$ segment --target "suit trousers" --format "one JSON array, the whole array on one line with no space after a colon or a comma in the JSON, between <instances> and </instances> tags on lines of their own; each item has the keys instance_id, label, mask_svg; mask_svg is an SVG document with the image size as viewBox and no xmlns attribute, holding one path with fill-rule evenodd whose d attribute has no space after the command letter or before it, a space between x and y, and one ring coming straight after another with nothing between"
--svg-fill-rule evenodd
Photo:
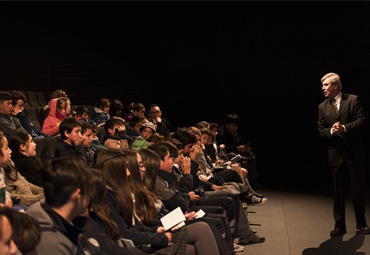
<instances>
[{"instance_id":1,"label":"suit trousers","mask_svg":"<svg viewBox=\"0 0 370 255\"><path fill-rule=\"evenodd\" d=\"M356 220L358 226L366 226L365 211L364 181L365 179L364 168L362 164L355 164L349 163L347 159L344 159L341 165L337 166L330 166L333 183L334 191L334 211L335 227L342 229L346 229L345 214L345 210L346 182L347 172L350 182L350 187L351 197L355 212Z\"/></svg>"}]
</instances>

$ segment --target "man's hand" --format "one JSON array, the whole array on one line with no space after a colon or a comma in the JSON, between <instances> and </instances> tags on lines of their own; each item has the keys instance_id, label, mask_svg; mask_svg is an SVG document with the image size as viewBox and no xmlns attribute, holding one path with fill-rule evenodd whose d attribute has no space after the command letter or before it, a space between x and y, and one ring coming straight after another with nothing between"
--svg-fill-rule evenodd
<instances>
[{"instance_id":1,"label":"man's hand","mask_svg":"<svg viewBox=\"0 0 370 255\"><path fill-rule=\"evenodd\" d=\"M182 158L180 163L181 169L184 175L186 174L190 174L191 172L191 159L187 157L183 157L185 158Z\"/></svg>"},{"instance_id":2,"label":"man's hand","mask_svg":"<svg viewBox=\"0 0 370 255\"><path fill-rule=\"evenodd\" d=\"M195 201L199 200L199 195L195 195L194 192L190 192L188 193L190 197L190 201Z\"/></svg>"},{"instance_id":3,"label":"man's hand","mask_svg":"<svg viewBox=\"0 0 370 255\"><path fill-rule=\"evenodd\" d=\"M246 148L245 152L249 154L251 151L251 147L246 147Z\"/></svg>"},{"instance_id":4,"label":"man's hand","mask_svg":"<svg viewBox=\"0 0 370 255\"><path fill-rule=\"evenodd\" d=\"M246 151L246 147L243 145L241 145L237 147L238 152L243 153Z\"/></svg>"},{"instance_id":5,"label":"man's hand","mask_svg":"<svg viewBox=\"0 0 370 255\"><path fill-rule=\"evenodd\" d=\"M224 144L221 144L220 147L222 150L226 147L225 146Z\"/></svg>"},{"instance_id":6,"label":"man's hand","mask_svg":"<svg viewBox=\"0 0 370 255\"><path fill-rule=\"evenodd\" d=\"M336 136L342 137L342 133L344 132L344 126L339 122L335 123L332 127L332 131L333 135L338 135Z\"/></svg>"},{"instance_id":7,"label":"man's hand","mask_svg":"<svg viewBox=\"0 0 370 255\"><path fill-rule=\"evenodd\" d=\"M157 123L161 123L162 121L161 117L156 117L156 121Z\"/></svg>"}]
</instances>

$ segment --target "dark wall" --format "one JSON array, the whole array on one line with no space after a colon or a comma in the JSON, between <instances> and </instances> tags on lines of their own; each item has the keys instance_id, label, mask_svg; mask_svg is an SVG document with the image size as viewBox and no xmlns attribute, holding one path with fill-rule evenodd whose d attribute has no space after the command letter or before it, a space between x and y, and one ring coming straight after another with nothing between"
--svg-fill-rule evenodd
<instances>
[{"instance_id":1,"label":"dark wall","mask_svg":"<svg viewBox=\"0 0 370 255\"><path fill-rule=\"evenodd\" d=\"M181 3L167 2L143 3L93 2L81 3L0 3L0 74L1 90L17 89L21 90L44 91L46 95L57 89L64 89L70 96L73 104L92 104L101 97L120 99L126 105L134 100L148 106L152 103L159 103L166 118L175 126L188 126L202 120L206 120L222 124L224 115L234 112L242 118L240 133L251 138L252 146L258 157L260 169L266 176L283 175L293 175L300 179L310 175L327 176L326 163L326 152L317 135L317 106L324 98L321 91L320 79L325 73L333 71L341 74L344 91L361 95L367 108L369 91L369 55L367 35L369 24L367 17L368 4L357 2L298 3L294 2L213 2Z\"/></svg>"}]
</instances>

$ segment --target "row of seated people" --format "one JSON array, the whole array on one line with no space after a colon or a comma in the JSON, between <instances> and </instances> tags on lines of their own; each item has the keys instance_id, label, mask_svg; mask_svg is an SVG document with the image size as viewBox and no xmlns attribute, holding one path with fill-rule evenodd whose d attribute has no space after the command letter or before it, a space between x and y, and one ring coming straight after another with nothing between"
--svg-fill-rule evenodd
<instances>
[{"instance_id":1,"label":"row of seated people","mask_svg":"<svg viewBox=\"0 0 370 255\"><path fill-rule=\"evenodd\" d=\"M234 250L233 239L238 237L241 245L265 241L249 228L247 216L242 209L240 198L245 199L250 202L267 201L252 190L246 177L247 171L236 164L223 167L224 162L216 156L222 156L221 149L217 149L215 137L212 132L217 135L217 126L206 123L199 123L200 130L194 127L187 129L179 129L173 134L167 136L168 141L164 141L164 136L156 134L158 126L137 116L130 118L128 131L124 119L115 117L108 120L103 127L106 134L102 140L103 144L94 142L98 133L94 126L87 123L83 123L72 117L65 117L59 126L60 140L56 147L55 157L64 157L62 161L53 160L46 163L46 159L35 159L37 148L32 137L24 132L18 132L9 137L9 146L13 153L11 157L16 167L12 166L6 148L7 140L1 136L2 153L1 164L5 181L14 181L7 186L14 199L22 195L16 188L27 185L30 197L34 197L33 201L25 199L20 203L31 207L28 211L37 215L42 209L51 217L56 217L55 212L59 212L64 216L63 210L58 210L65 204L54 204L57 198L53 196L65 189L75 191L68 182L63 183L69 187L57 187L63 178L57 168L67 168L71 171L79 172L83 165L92 166L101 171L96 175L106 178L101 187L110 187L105 191L111 213L105 214L94 207L95 214L88 219L101 219L106 230L105 237L110 237L113 245L103 246L110 255L117 248L121 254L134 251L117 247L117 236L129 238L137 244L150 243L155 252L170 254L179 254L192 251L198 254L227 254ZM170 233L158 226L157 218L178 207L182 209L187 219L187 227ZM56 240L45 238L38 247L42 255ZM194 217L200 208L215 217L207 217L195 221ZM91 204L100 203L102 196L90 196ZM210 235L197 236L197 232L203 228ZM92 237L103 243L108 240L99 235ZM34 203L45 195L47 204ZM116 166L112 165L116 157L123 159ZM24 169L29 169L32 164L36 167L28 175ZM82 207L81 201L72 200L80 207L87 208L89 203ZM85 163L76 161L67 163L70 158L78 158ZM48 143L49 157L52 157L52 147ZM7 197L4 204L11 206L12 202ZM66 247L75 247L76 242L71 241ZM169 251L168 246L171 240L174 244ZM74 220L77 215L70 215L68 219ZM205 222L209 225L195 224L199 221ZM184 238L183 231L187 231L188 238ZM57 178L53 184L50 176ZM140 185L147 185L145 189L140 189ZM74 193L65 192L72 198ZM158 233L150 232L149 226ZM108 208L99 204L97 208ZM54 237L49 233L43 236ZM158 137L153 141L149 141L153 137ZM85 232L87 239L90 232ZM201 237L209 239L200 241ZM91 168L88 172L95 173ZM126 171L126 177L121 175ZM50 138L39 140L48 141ZM85 244L84 249L89 249Z\"/></svg>"}]
</instances>

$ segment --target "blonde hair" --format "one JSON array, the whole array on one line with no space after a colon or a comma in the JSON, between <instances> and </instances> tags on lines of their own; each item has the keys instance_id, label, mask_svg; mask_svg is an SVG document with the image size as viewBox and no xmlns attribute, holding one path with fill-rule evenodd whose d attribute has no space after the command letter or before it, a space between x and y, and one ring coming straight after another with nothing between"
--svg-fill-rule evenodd
<instances>
[{"instance_id":1,"label":"blonde hair","mask_svg":"<svg viewBox=\"0 0 370 255\"><path fill-rule=\"evenodd\" d=\"M338 74L334 73L329 73L325 75L321 78L321 83L323 83L326 79L330 79L329 80L332 85L338 85L338 90L341 91L342 89L342 84L340 80L340 76Z\"/></svg>"}]
</instances>

